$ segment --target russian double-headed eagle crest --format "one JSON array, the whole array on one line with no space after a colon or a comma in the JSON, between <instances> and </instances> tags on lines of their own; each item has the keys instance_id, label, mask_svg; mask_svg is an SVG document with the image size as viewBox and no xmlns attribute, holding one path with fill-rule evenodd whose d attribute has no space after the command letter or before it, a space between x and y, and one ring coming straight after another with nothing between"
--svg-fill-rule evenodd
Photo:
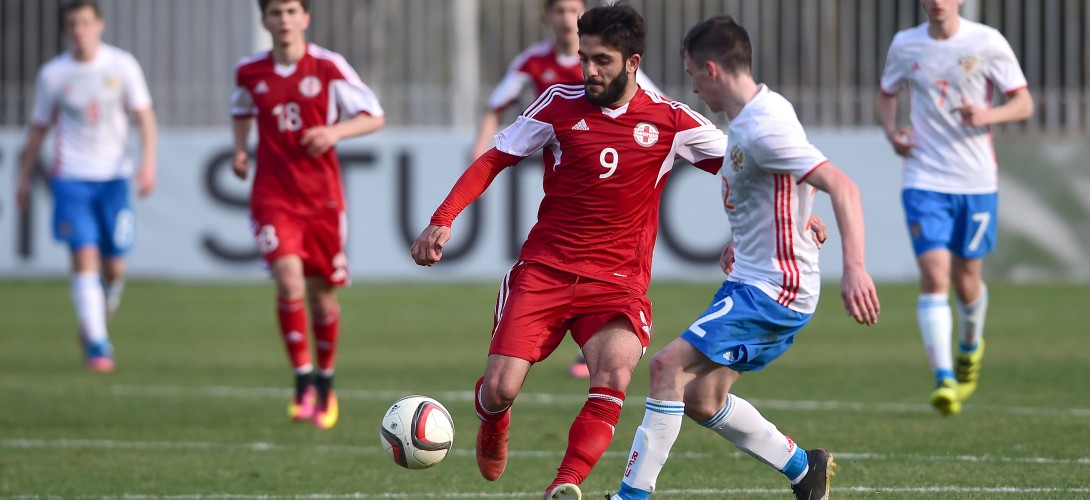
<instances>
[{"instance_id":1,"label":"russian double-headed eagle crest","mask_svg":"<svg viewBox=\"0 0 1090 500\"><path fill-rule=\"evenodd\" d=\"M736 144L732 146L729 154L732 164L732 169L736 172L741 172L745 159L744 151Z\"/></svg>"},{"instance_id":2,"label":"russian double-headed eagle crest","mask_svg":"<svg viewBox=\"0 0 1090 500\"><path fill-rule=\"evenodd\" d=\"M979 64L979 60L977 56L973 55L967 55L958 58L958 65L966 75L971 75L977 68Z\"/></svg>"}]
</instances>

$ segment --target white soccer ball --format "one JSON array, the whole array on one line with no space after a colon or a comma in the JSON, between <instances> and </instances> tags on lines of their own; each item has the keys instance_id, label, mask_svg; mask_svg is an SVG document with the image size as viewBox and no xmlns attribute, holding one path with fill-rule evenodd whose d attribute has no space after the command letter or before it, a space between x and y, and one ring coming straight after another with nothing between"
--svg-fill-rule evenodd
<instances>
[{"instance_id":1,"label":"white soccer ball","mask_svg":"<svg viewBox=\"0 0 1090 500\"><path fill-rule=\"evenodd\" d=\"M444 406L434 399L424 396L412 395L401 398L388 409L383 418L380 435L384 449L389 458L399 465L409 469L422 469L431 467L443 460L451 448L454 436L454 425L450 414Z\"/></svg>"}]
</instances>

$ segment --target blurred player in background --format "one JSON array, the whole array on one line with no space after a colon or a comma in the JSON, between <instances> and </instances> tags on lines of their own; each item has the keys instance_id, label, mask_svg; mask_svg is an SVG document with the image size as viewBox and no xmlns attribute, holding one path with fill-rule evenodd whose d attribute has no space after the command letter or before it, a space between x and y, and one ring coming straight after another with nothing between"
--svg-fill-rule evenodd
<instances>
[{"instance_id":1,"label":"blurred player in background","mask_svg":"<svg viewBox=\"0 0 1090 500\"><path fill-rule=\"evenodd\" d=\"M828 481L835 463L826 449L802 450L745 400L728 392L744 372L759 371L786 351L816 310L820 289L818 250L824 235L809 232L811 207L816 189L829 193L842 241L844 261L841 294L847 311L861 324L872 325L877 321L879 305L874 283L865 268L863 213L857 186L809 142L790 102L752 79L752 48L748 33L729 16L718 16L694 25L682 42L685 66L693 82L693 89L713 112L724 111L729 120L728 139L729 160L722 169L723 201L734 236L724 249L721 265L728 276L709 306L690 327L651 359L651 387L642 424L637 429L619 493L612 500L647 499L654 490L658 476L680 431L683 414L715 432L742 450L783 473L790 480L797 499L818 500L828 497Z\"/></svg>"},{"instance_id":2,"label":"blurred player in background","mask_svg":"<svg viewBox=\"0 0 1090 500\"><path fill-rule=\"evenodd\" d=\"M527 86L532 84L536 97L553 84L583 84L583 76L578 53L579 41L577 22L586 9L586 0L545 0L543 21L553 32L553 40L539 42L527 48L512 61L504 77L494 90L489 99L489 108L484 114L479 125L471 156L477 158L491 147L504 111L517 101ZM576 360L569 368L568 374L577 378L588 378L590 373L581 351ZM637 82L641 87L661 95L660 91L640 69L637 73ZM552 164L552 159L547 150L543 152L545 165Z\"/></svg>"},{"instance_id":3,"label":"blurred player in background","mask_svg":"<svg viewBox=\"0 0 1090 500\"><path fill-rule=\"evenodd\" d=\"M150 95L141 67L132 54L102 42L105 25L98 4L92 0L74 0L62 6L61 19L70 49L42 66L37 78L36 97L18 182L17 199L22 211L28 208L33 172L44 137L53 124L57 126L50 176L55 205L53 226L55 238L69 245L72 261L71 293L79 321L86 366L92 371L111 372L115 365L106 323L120 305L126 267L124 257L134 243L135 220L131 205L129 180L133 173L133 163L127 155L130 115L134 116L139 130L141 162L134 176L140 196L148 196L156 186L157 126Z\"/></svg>"},{"instance_id":4,"label":"blurred player in background","mask_svg":"<svg viewBox=\"0 0 1090 500\"><path fill-rule=\"evenodd\" d=\"M904 158L903 206L920 273L920 288L917 317L936 385L929 402L944 415L958 414L962 402L976 390L984 349L983 332L988 300L987 288L982 280L982 259L994 248L997 224L997 164L990 125L1022 120L1032 116L1034 106L1025 77L1007 40L995 29L959 17L958 9L963 0L920 0L929 22L897 33L890 46L877 103L879 121L896 153ZM956 290L960 324L959 352L955 366L951 348L953 324L948 292L951 279ZM897 96L906 86L911 89L911 128L897 128ZM992 94L996 87L1008 97L1006 104L991 108Z\"/></svg>"},{"instance_id":5,"label":"blurred player in background","mask_svg":"<svg viewBox=\"0 0 1090 500\"><path fill-rule=\"evenodd\" d=\"M645 45L644 19L630 6L619 5L590 9L577 21L584 85L555 85L546 90L514 123L496 136L496 145L469 166L411 248L416 264L430 266L440 261L456 215L480 196L502 170L543 149L549 152L543 182L545 196L517 263L503 280L497 302L494 328L484 375L477 383L475 404L480 423L477 439L478 468L487 480L497 480L506 466L511 407L532 365L548 357L569 332L585 354L590 373L588 398L570 428L566 453L544 498L581 498L579 486L610 444L632 373L649 342L652 328L651 304L646 294L650 279L652 254L657 233L660 194L677 156L713 174L719 170L726 146L723 134L705 118L684 105L642 90L635 79Z\"/></svg>"},{"instance_id":6,"label":"blurred player in background","mask_svg":"<svg viewBox=\"0 0 1090 500\"><path fill-rule=\"evenodd\" d=\"M340 168L334 146L339 140L370 133L384 127L383 111L376 97L342 56L305 41L305 31L310 24L309 0L258 0L264 26L272 36L273 49L241 60L237 66L236 85L231 97L235 144L234 171L242 180L248 176L247 138L254 119L258 127L256 169L250 203L253 233L276 282L278 323L295 375L295 392L289 407L289 417L296 421L312 420L317 428L328 429L336 424L340 410L332 387L340 315L335 289L350 282L344 250L347 226ZM309 305L314 333L318 369L315 377L308 345L308 327L304 296Z\"/></svg>"}]
</instances>

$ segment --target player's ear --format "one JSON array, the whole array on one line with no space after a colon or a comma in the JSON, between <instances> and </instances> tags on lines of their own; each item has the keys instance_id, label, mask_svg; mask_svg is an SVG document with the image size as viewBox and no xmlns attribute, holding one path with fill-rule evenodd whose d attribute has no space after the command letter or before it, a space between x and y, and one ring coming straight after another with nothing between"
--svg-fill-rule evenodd
<instances>
[{"instance_id":1,"label":"player's ear","mask_svg":"<svg viewBox=\"0 0 1090 500\"><path fill-rule=\"evenodd\" d=\"M723 72L721 68L714 60L710 59L704 62L704 68L707 72L713 81L720 81Z\"/></svg>"},{"instance_id":2,"label":"player's ear","mask_svg":"<svg viewBox=\"0 0 1090 500\"><path fill-rule=\"evenodd\" d=\"M641 60L642 59L640 54L634 54L626 60L626 71L630 73L635 73L639 68Z\"/></svg>"}]
</instances>

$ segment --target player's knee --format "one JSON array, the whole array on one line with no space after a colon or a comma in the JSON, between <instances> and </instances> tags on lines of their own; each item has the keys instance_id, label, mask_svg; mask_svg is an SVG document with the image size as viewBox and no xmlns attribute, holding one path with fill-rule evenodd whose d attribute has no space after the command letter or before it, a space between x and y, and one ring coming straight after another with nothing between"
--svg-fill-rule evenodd
<instances>
[{"instance_id":1,"label":"player's knee","mask_svg":"<svg viewBox=\"0 0 1090 500\"><path fill-rule=\"evenodd\" d=\"M632 371L627 367L616 367L603 370L592 371L590 379L591 386L602 386L625 392L631 381L632 377Z\"/></svg>"},{"instance_id":2,"label":"player's knee","mask_svg":"<svg viewBox=\"0 0 1090 500\"><path fill-rule=\"evenodd\" d=\"M292 273L278 273L275 277L276 284L279 295L282 299L295 300L302 299L305 294L305 282L303 278Z\"/></svg>"},{"instance_id":3,"label":"player's knee","mask_svg":"<svg viewBox=\"0 0 1090 500\"><path fill-rule=\"evenodd\" d=\"M339 306L335 295L329 294L308 294L308 299L312 315L316 318L326 318L333 314L338 312Z\"/></svg>"},{"instance_id":4,"label":"player's knee","mask_svg":"<svg viewBox=\"0 0 1090 500\"><path fill-rule=\"evenodd\" d=\"M506 407L512 404L519 392L521 385L512 379L515 377L503 377L501 373L493 376L485 378L481 388L481 393L482 399L486 407L490 409L497 409Z\"/></svg>"},{"instance_id":5,"label":"player's knee","mask_svg":"<svg viewBox=\"0 0 1090 500\"><path fill-rule=\"evenodd\" d=\"M649 363L649 372L652 385L667 383L673 378L678 371L679 365L677 361L668 349L659 352L652 357Z\"/></svg>"},{"instance_id":6,"label":"player's knee","mask_svg":"<svg viewBox=\"0 0 1090 500\"><path fill-rule=\"evenodd\" d=\"M949 278L944 274L931 273L925 271L921 273L920 282L920 286L921 292L930 294L947 292L949 287Z\"/></svg>"}]
</instances>

